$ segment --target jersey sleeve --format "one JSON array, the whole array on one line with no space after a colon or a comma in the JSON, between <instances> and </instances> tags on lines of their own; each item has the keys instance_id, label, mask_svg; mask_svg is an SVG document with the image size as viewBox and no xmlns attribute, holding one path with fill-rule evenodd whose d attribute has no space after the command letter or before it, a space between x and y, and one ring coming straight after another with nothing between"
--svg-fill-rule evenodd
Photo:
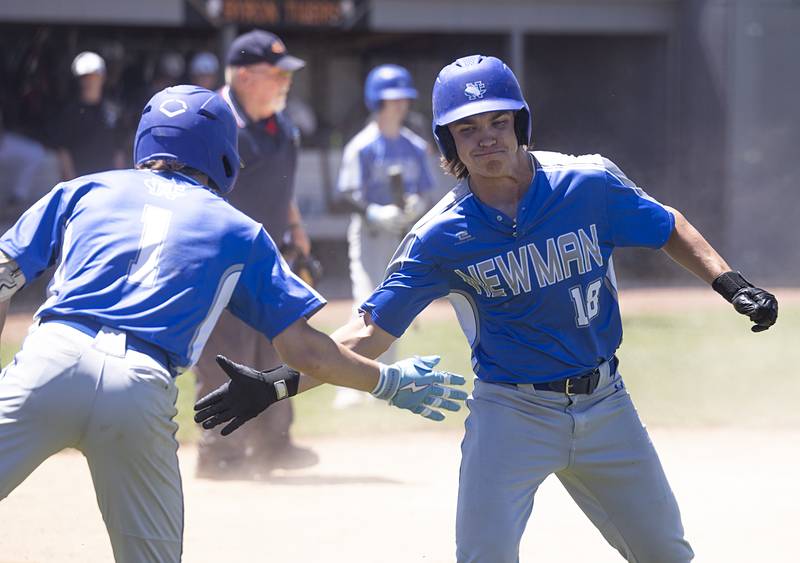
<instances>
[{"instance_id":1,"label":"jersey sleeve","mask_svg":"<svg viewBox=\"0 0 800 563\"><path fill-rule=\"evenodd\" d=\"M449 287L446 279L437 263L426 256L424 243L412 233L408 235L396 252L387 270L387 276L374 292L360 307L359 311L370 313L372 321L385 331L398 338L402 335L417 315L435 299L446 296L449 292Z\"/></svg>"},{"instance_id":2,"label":"jersey sleeve","mask_svg":"<svg viewBox=\"0 0 800 563\"><path fill-rule=\"evenodd\" d=\"M353 192L361 192L363 179L360 152L354 144L348 144L345 148L343 155L337 183L337 188L340 193Z\"/></svg>"},{"instance_id":3,"label":"jersey sleeve","mask_svg":"<svg viewBox=\"0 0 800 563\"><path fill-rule=\"evenodd\" d=\"M278 251L274 243L264 229L260 228L252 247L251 253L229 302L229 309L233 314L252 327L272 339L301 317L310 317L326 303L323 297L294 274Z\"/></svg>"},{"instance_id":4,"label":"jersey sleeve","mask_svg":"<svg viewBox=\"0 0 800 563\"><path fill-rule=\"evenodd\" d=\"M660 203L634 184L612 161L603 158L606 169L606 203L609 224L613 245L622 247L629 246L660 248L666 243L674 228L674 216Z\"/></svg>"},{"instance_id":5,"label":"jersey sleeve","mask_svg":"<svg viewBox=\"0 0 800 563\"><path fill-rule=\"evenodd\" d=\"M16 261L28 282L32 281L44 270L55 263L60 253L64 230L76 203L80 197L91 186L88 184L79 186L69 183L63 183L58 185L25 212L20 218L0 239L0 250Z\"/></svg>"}]
</instances>

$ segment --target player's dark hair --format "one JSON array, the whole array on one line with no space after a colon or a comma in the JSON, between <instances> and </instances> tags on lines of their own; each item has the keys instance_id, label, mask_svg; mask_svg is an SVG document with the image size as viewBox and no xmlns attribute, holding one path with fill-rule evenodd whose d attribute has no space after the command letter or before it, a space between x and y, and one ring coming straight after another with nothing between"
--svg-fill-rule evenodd
<instances>
[{"instance_id":1,"label":"player's dark hair","mask_svg":"<svg viewBox=\"0 0 800 563\"><path fill-rule=\"evenodd\" d=\"M183 163L176 160L158 159L148 160L136 166L137 169L147 169L157 171L181 171L186 174L190 169Z\"/></svg>"},{"instance_id":2,"label":"player's dark hair","mask_svg":"<svg viewBox=\"0 0 800 563\"><path fill-rule=\"evenodd\" d=\"M178 171L193 178L201 183L206 185L215 191L219 191L217 187L208 175L191 167L187 166L183 163L176 160L164 159L155 159L153 160L148 160L136 166L136 169L145 169L157 171ZM229 166L228 162L224 163Z\"/></svg>"},{"instance_id":3,"label":"player's dark hair","mask_svg":"<svg viewBox=\"0 0 800 563\"><path fill-rule=\"evenodd\" d=\"M440 157L440 166L446 173L456 177L459 180L464 178L468 175L468 171L466 167L460 159L457 154L453 158L448 160L443 156Z\"/></svg>"}]
</instances>

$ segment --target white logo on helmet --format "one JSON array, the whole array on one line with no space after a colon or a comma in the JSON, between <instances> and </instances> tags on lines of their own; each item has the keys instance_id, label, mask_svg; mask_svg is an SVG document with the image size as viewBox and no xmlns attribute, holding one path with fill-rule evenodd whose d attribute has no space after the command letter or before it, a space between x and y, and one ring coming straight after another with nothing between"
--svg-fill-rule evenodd
<instances>
[{"instance_id":1,"label":"white logo on helmet","mask_svg":"<svg viewBox=\"0 0 800 563\"><path fill-rule=\"evenodd\" d=\"M188 110L188 106L185 101L178 99L173 98L163 101L159 108L159 111L169 118L171 118L186 112Z\"/></svg>"},{"instance_id":2,"label":"white logo on helmet","mask_svg":"<svg viewBox=\"0 0 800 563\"><path fill-rule=\"evenodd\" d=\"M470 101L482 98L486 92L486 88L485 84L481 81L475 81L466 83L464 93Z\"/></svg>"}]
</instances>

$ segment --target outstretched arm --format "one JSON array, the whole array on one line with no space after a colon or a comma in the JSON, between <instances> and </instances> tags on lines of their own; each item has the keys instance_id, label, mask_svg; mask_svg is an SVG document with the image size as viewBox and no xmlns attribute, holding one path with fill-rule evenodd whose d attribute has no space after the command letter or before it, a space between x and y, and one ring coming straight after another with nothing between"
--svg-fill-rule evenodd
<instances>
[{"instance_id":1,"label":"outstretched arm","mask_svg":"<svg viewBox=\"0 0 800 563\"><path fill-rule=\"evenodd\" d=\"M332 333L331 338L336 342L361 356L374 359L378 357L386 351L394 341L395 337L372 322L368 313L353 319ZM304 372L300 377L298 394L321 385L326 382L314 378Z\"/></svg>"},{"instance_id":2,"label":"outstretched arm","mask_svg":"<svg viewBox=\"0 0 800 563\"><path fill-rule=\"evenodd\" d=\"M438 356L408 358L387 366L358 354L308 325L305 319L299 319L273 339L274 346L288 365L268 371L259 371L232 362L219 355L216 361L232 380L195 403L195 420L208 429L228 421L221 434L227 435L274 403L312 387L313 383L324 382L365 391L396 406L436 421L444 420L444 416L438 409L456 411L461 408L458 402L467 399L467 392L450 388L445 385L462 385L466 382L461 376L433 370L439 360ZM380 354L388 345L381 349L380 341L393 341L391 335L374 332L366 326L363 331L354 324L350 330L342 329L339 337L357 349L368 350L376 355ZM305 385L300 389L300 371L304 372Z\"/></svg>"},{"instance_id":3,"label":"outstretched arm","mask_svg":"<svg viewBox=\"0 0 800 563\"><path fill-rule=\"evenodd\" d=\"M741 273L731 270L729 265L679 211L672 208L667 208L675 217L675 227L663 250L675 261L704 281L733 305L736 311L748 317L755 324L750 328L754 333L766 330L776 322L778 313L778 303L774 295L760 288L756 287L744 278Z\"/></svg>"},{"instance_id":4,"label":"outstretched arm","mask_svg":"<svg viewBox=\"0 0 800 563\"><path fill-rule=\"evenodd\" d=\"M310 326L304 319L299 319L273 339L273 344L283 360L291 367L321 382L358 389L369 392L373 390L377 384L379 375L379 363L358 354L358 350L352 350Z\"/></svg>"},{"instance_id":5,"label":"outstretched arm","mask_svg":"<svg viewBox=\"0 0 800 563\"><path fill-rule=\"evenodd\" d=\"M669 239L662 249L676 262L710 285L720 274L731 270L729 265L682 214L673 208L667 207L675 219L675 227Z\"/></svg>"}]
</instances>

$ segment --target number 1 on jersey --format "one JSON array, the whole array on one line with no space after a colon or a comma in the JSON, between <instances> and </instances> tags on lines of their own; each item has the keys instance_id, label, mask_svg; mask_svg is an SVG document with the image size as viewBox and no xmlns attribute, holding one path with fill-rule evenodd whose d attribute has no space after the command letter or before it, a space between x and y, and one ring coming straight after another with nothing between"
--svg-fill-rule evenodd
<instances>
[{"instance_id":1,"label":"number 1 on jersey","mask_svg":"<svg viewBox=\"0 0 800 563\"><path fill-rule=\"evenodd\" d=\"M148 204L143 209L141 220L143 224L143 229L139 244L137 256L130 264L127 279L129 283L135 284L146 287L154 287L159 269L158 264L168 231L173 211Z\"/></svg>"},{"instance_id":2,"label":"number 1 on jersey","mask_svg":"<svg viewBox=\"0 0 800 563\"><path fill-rule=\"evenodd\" d=\"M570 294L576 310L576 320L577 326L582 327L588 326L593 318L599 313L599 294L602 283L602 279L597 279L589 284L586 290L585 299L584 297L581 286L576 286L570 289Z\"/></svg>"}]
</instances>

